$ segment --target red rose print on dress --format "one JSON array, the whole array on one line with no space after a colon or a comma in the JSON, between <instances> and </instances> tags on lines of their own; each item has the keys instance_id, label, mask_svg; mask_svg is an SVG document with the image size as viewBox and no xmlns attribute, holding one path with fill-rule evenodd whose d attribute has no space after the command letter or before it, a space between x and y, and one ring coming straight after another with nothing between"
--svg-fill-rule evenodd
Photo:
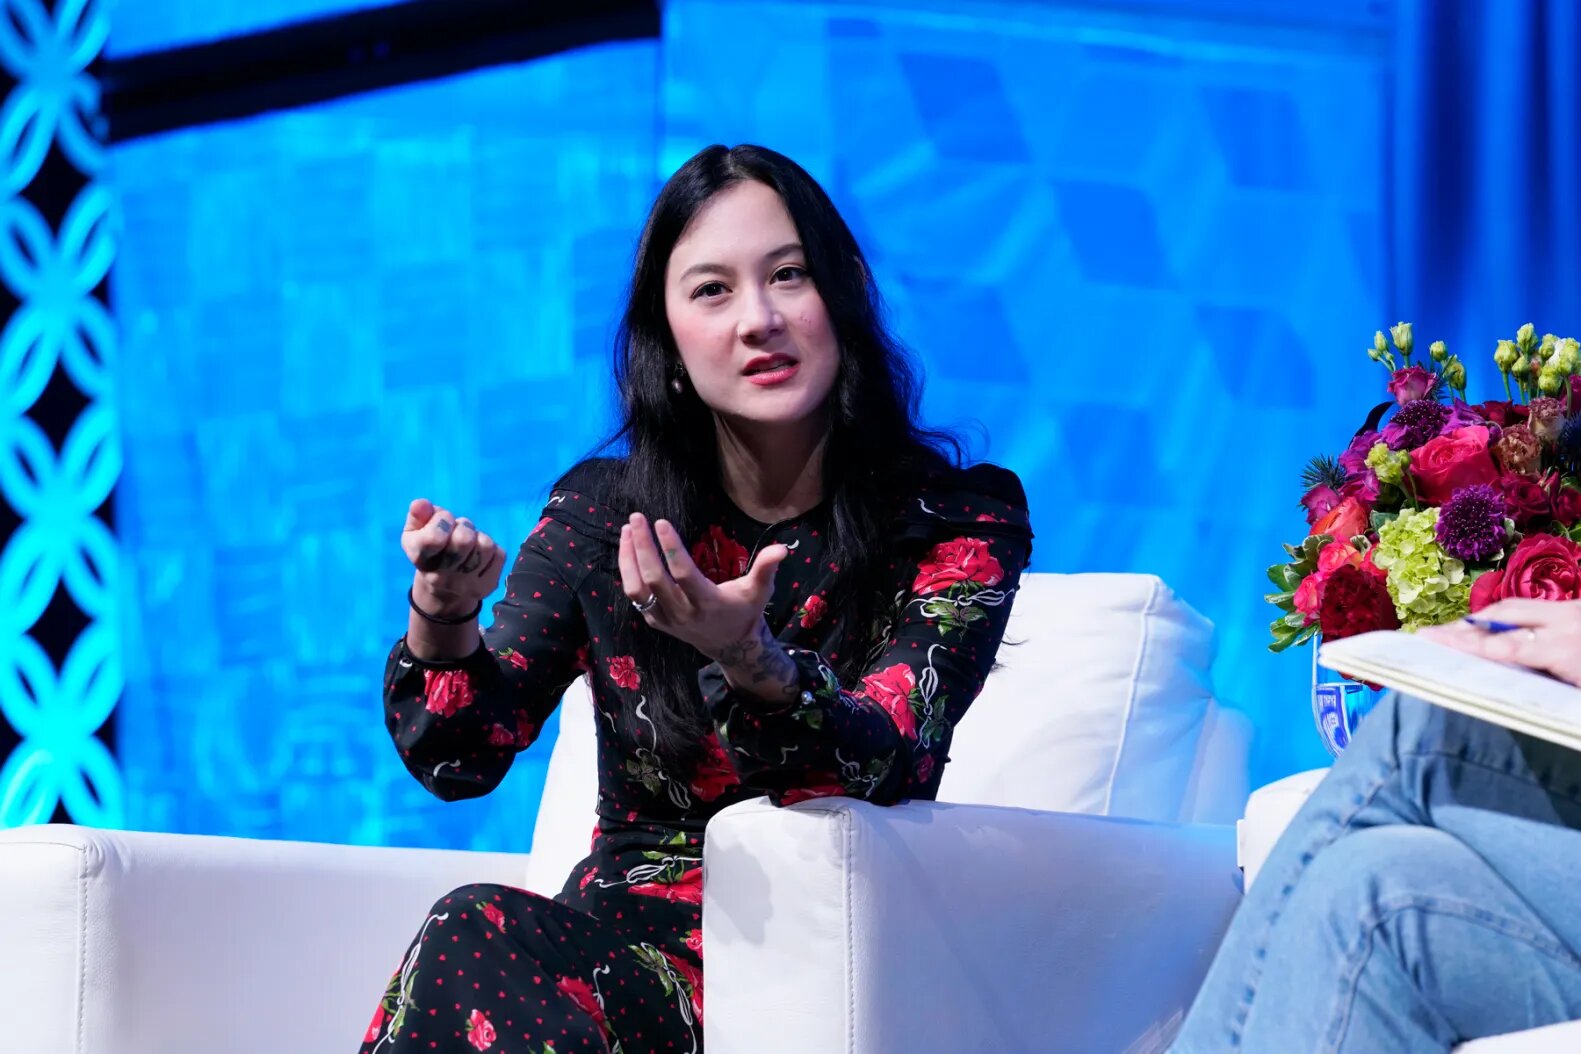
<instances>
[{"instance_id":1,"label":"red rose print on dress","mask_svg":"<svg viewBox=\"0 0 1581 1054\"><path fill-rule=\"evenodd\" d=\"M377 1042L380 1037L380 1032L386 1019L386 1010L381 1002L376 1008L373 1017L365 1035L363 1043L370 1043Z\"/></svg>"},{"instance_id":2,"label":"red rose print on dress","mask_svg":"<svg viewBox=\"0 0 1581 1054\"><path fill-rule=\"evenodd\" d=\"M702 952L702 930L694 928L688 931L685 938L685 944L688 949L701 956Z\"/></svg>"},{"instance_id":3,"label":"red rose print on dress","mask_svg":"<svg viewBox=\"0 0 1581 1054\"><path fill-rule=\"evenodd\" d=\"M467 1041L477 1050L484 1051L492 1047L497 1037L495 1028L484 1013L478 1010L473 1010L467 1022Z\"/></svg>"},{"instance_id":4,"label":"red rose print on dress","mask_svg":"<svg viewBox=\"0 0 1581 1054\"><path fill-rule=\"evenodd\" d=\"M486 918L502 932L506 929L506 918L503 912L497 905L480 903L476 906Z\"/></svg>"},{"instance_id":5,"label":"red rose print on dress","mask_svg":"<svg viewBox=\"0 0 1581 1054\"><path fill-rule=\"evenodd\" d=\"M689 787L690 791L704 802L714 801L727 790L739 784L739 779L716 734L710 734L705 741L706 754L699 764Z\"/></svg>"},{"instance_id":6,"label":"red rose print on dress","mask_svg":"<svg viewBox=\"0 0 1581 1054\"><path fill-rule=\"evenodd\" d=\"M964 583L975 583L987 587L996 585L1005 579L1003 568L992 554L986 541L970 538L957 538L936 545L920 565L912 589L917 595L928 595L941 592Z\"/></svg>"},{"instance_id":7,"label":"red rose print on dress","mask_svg":"<svg viewBox=\"0 0 1581 1054\"><path fill-rule=\"evenodd\" d=\"M443 670L425 669L424 674L425 682L426 708L428 712L435 713L442 717L449 717L472 704L474 697L473 687L467 672L463 670Z\"/></svg>"},{"instance_id":8,"label":"red rose print on dress","mask_svg":"<svg viewBox=\"0 0 1581 1054\"><path fill-rule=\"evenodd\" d=\"M891 718L902 736L910 740L917 739L916 719L911 707L910 696L916 688L915 673L908 665L901 663L869 675L863 679L863 689L868 698L882 707Z\"/></svg>"},{"instance_id":9,"label":"red rose print on dress","mask_svg":"<svg viewBox=\"0 0 1581 1054\"><path fill-rule=\"evenodd\" d=\"M507 647L497 652L497 656L507 662L513 667L520 670L527 670L530 665L530 661L523 653Z\"/></svg>"},{"instance_id":10,"label":"red rose print on dress","mask_svg":"<svg viewBox=\"0 0 1581 1054\"><path fill-rule=\"evenodd\" d=\"M694 562L705 577L717 584L739 578L747 572L750 555L748 550L728 535L718 526L711 526L702 538L694 545L691 556Z\"/></svg>"},{"instance_id":11,"label":"red rose print on dress","mask_svg":"<svg viewBox=\"0 0 1581 1054\"><path fill-rule=\"evenodd\" d=\"M811 628L815 626L825 617L828 606L826 601L822 596L812 595L807 598L799 613L800 617L800 625L804 628Z\"/></svg>"},{"instance_id":12,"label":"red rose print on dress","mask_svg":"<svg viewBox=\"0 0 1581 1054\"><path fill-rule=\"evenodd\" d=\"M930 781L934 771L935 761L933 754L924 754L918 761L915 768L915 775L917 784L926 784Z\"/></svg>"},{"instance_id":13,"label":"red rose print on dress","mask_svg":"<svg viewBox=\"0 0 1581 1054\"><path fill-rule=\"evenodd\" d=\"M631 656L613 656L608 662L610 678L617 687L629 691L635 691L640 687L641 679L634 660Z\"/></svg>"},{"instance_id":14,"label":"red rose print on dress","mask_svg":"<svg viewBox=\"0 0 1581 1054\"><path fill-rule=\"evenodd\" d=\"M667 901L694 904L700 904L702 900L702 868L687 869L674 883L649 882L631 885L628 889L630 893L659 898Z\"/></svg>"},{"instance_id":15,"label":"red rose print on dress","mask_svg":"<svg viewBox=\"0 0 1581 1054\"><path fill-rule=\"evenodd\" d=\"M591 1018L599 1027L601 1031L607 1028L604 1010L592 986L580 978L560 977L556 984L557 990L567 996L580 1010Z\"/></svg>"},{"instance_id":16,"label":"red rose print on dress","mask_svg":"<svg viewBox=\"0 0 1581 1054\"><path fill-rule=\"evenodd\" d=\"M516 734L502 724L495 722L492 727L489 734L489 744L496 747L514 746L516 742Z\"/></svg>"}]
</instances>

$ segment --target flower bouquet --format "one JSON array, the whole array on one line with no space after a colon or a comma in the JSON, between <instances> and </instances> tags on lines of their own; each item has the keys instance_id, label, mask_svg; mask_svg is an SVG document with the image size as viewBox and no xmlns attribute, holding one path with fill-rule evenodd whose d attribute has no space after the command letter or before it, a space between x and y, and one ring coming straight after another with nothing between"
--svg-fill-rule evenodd
<instances>
[{"instance_id":1,"label":"flower bouquet","mask_svg":"<svg viewBox=\"0 0 1581 1054\"><path fill-rule=\"evenodd\" d=\"M1413 362L1414 340L1409 322L1376 334L1368 355L1387 371L1390 399L1376 407L1342 454L1314 458L1302 477L1309 536L1299 545L1285 545L1289 561L1268 569L1276 591L1266 597L1282 614L1271 625L1274 652L1321 637L1332 640L1383 628L1408 630L1449 622L1506 597L1581 598L1581 391L1581 345L1575 338L1538 337L1529 323L1513 339L1499 341L1492 357L1504 380L1505 399L1472 404L1466 400L1466 366L1440 342L1432 343L1424 360Z\"/></svg>"}]
</instances>

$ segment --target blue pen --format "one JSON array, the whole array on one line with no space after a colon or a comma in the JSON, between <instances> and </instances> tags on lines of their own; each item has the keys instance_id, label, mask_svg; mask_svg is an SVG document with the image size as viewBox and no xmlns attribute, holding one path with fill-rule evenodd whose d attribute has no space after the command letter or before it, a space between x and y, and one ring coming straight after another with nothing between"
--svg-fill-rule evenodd
<instances>
[{"instance_id":1,"label":"blue pen","mask_svg":"<svg viewBox=\"0 0 1581 1054\"><path fill-rule=\"evenodd\" d=\"M1516 624L1471 616L1467 616L1462 621L1489 634L1499 634L1527 628Z\"/></svg>"}]
</instances>

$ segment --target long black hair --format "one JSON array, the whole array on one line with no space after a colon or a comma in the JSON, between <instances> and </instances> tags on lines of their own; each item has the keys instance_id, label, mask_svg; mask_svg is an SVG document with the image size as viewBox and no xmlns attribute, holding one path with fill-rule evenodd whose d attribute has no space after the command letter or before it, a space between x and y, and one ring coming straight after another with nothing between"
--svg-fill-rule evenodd
<instances>
[{"instance_id":1,"label":"long black hair","mask_svg":"<svg viewBox=\"0 0 1581 1054\"><path fill-rule=\"evenodd\" d=\"M808 270L827 310L839 346L840 363L829 406L830 430L822 462L823 496L829 519L827 541L831 561L843 571L827 600L848 626L835 666L845 684L859 674L876 635L891 554L888 539L896 501L920 476L960 462L962 448L951 434L922 428L918 422L921 382L912 362L884 325L880 296L856 239L823 188L793 160L761 146L712 146L694 155L666 183L654 203L638 245L628 302L616 339L615 366L622 423L605 448L625 448L616 498L627 509L670 520L689 542L701 525L697 519L704 495L721 483L713 413L687 384L679 394L671 387L681 361L665 313L665 277L671 252L701 208L718 192L749 179L767 185L779 194L799 234ZM693 759L711 728L697 688L698 656L690 646L641 624L629 642L649 691L647 712L657 730L657 753L669 762Z\"/></svg>"}]
</instances>

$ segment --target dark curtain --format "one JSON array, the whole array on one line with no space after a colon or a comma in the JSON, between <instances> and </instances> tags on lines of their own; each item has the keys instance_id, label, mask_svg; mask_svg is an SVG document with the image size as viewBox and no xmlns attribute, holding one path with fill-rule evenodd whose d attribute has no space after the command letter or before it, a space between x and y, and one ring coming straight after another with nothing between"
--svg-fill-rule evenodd
<instances>
[{"instance_id":1,"label":"dark curtain","mask_svg":"<svg viewBox=\"0 0 1581 1054\"><path fill-rule=\"evenodd\" d=\"M1394 129L1383 163L1391 165L1394 209L1393 287L1396 318L1415 321L1419 341L1445 338L1470 366L1474 397L1495 395L1497 376L1490 358L1496 338L1511 337L1523 322L1563 336L1581 336L1581 19L1581 0L1398 0L1394 56Z\"/></svg>"}]
</instances>

